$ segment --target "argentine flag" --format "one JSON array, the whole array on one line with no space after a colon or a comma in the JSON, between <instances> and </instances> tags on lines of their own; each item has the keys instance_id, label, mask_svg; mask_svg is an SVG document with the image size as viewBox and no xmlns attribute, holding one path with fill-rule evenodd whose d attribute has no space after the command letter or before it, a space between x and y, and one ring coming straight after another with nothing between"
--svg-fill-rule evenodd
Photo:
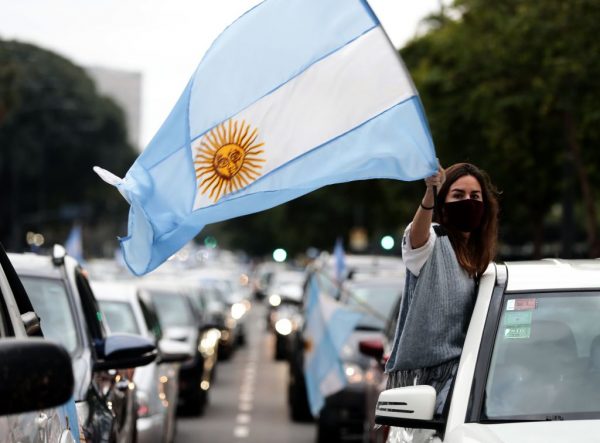
<instances>
[{"instance_id":1,"label":"argentine flag","mask_svg":"<svg viewBox=\"0 0 600 443\"><path fill-rule=\"evenodd\" d=\"M308 296L306 311L306 322L303 335L307 345L307 350L304 356L304 371L308 398L311 411L313 416L317 416L324 405L325 398L343 389L348 384L341 357L342 350L348 338L355 329L364 314L349 309L319 289L317 278L313 275L309 281Z\"/></svg>"},{"instance_id":2,"label":"argentine flag","mask_svg":"<svg viewBox=\"0 0 600 443\"><path fill-rule=\"evenodd\" d=\"M270 208L329 184L376 178L415 180L433 174L437 168L436 156L418 95L400 58L365 0L266 0L242 16L219 36L205 55L169 116L152 140L122 179L98 167L96 171L105 181L116 186L131 205L127 237L120 239L125 260L133 274L140 275L153 270L195 236L205 225Z\"/></svg>"}]
</instances>

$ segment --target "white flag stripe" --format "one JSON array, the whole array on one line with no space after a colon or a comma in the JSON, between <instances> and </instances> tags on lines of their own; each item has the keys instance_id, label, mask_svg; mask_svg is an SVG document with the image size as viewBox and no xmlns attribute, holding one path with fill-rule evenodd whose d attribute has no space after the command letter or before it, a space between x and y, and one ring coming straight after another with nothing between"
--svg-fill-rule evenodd
<instances>
[{"instance_id":1,"label":"white flag stripe","mask_svg":"<svg viewBox=\"0 0 600 443\"><path fill-rule=\"evenodd\" d=\"M259 130L256 142L264 142L262 158L266 160L259 171L262 176L301 155L349 131L397 104L417 94L413 84L382 29L377 27L363 35L345 47L313 65L301 74L233 117L233 121L244 122ZM203 194L197 191L193 210L209 206L213 204L207 193ZM191 144L192 156L196 155L202 141L202 136Z\"/></svg>"}]
</instances>

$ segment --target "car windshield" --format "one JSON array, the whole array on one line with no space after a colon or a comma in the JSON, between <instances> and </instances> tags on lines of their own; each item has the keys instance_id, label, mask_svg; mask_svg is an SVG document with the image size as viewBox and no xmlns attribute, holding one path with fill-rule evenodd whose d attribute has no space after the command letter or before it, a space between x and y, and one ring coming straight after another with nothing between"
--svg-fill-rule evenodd
<instances>
[{"instance_id":1,"label":"car windshield","mask_svg":"<svg viewBox=\"0 0 600 443\"><path fill-rule=\"evenodd\" d=\"M354 286L350 288L348 296L348 306L360 306L367 307L370 313L364 316L359 323L357 328L362 329L373 329L382 330L393 307L401 293L401 286L398 282L388 285L377 284L375 285Z\"/></svg>"},{"instance_id":2,"label":"car windshield","mask_svg":"<svg viewBox=\"0 0 600 443\"><path fill-rule=\"evenodd\" d=\"M517 419L526 417L532 419L563 418L579 414L600 413L600 322L598 318L600 311L600 292L582 292L562 293L533 293L508 296L504 302L492 357L486 388L484 416L490 419Z\"/></svg>"},{"instance_id":3,"label":"car windshield","mask_svg":"<svg viewBox=\"0 0 600 443\"><path fill-rule=\"evenodd\" d=\"M140 334L140 330L133 311L131 305L127 302L99 300L100 307L105 317L111 332L116 333Z\"/></svg>"},{"instance_id":4,"label":"car windshield","mask_svg":"<svg viewBox=\"0 0 600 443\"><path fill-rule=\"evenodd\" d=\"M190 311L190 307L184 296L174 293L151 290L150 293L154 302L161 326L164 328L182 326L194 326L194 317Z\"/></svg>"},{"instance_id":5,"label":"car windshield","mask_svg":"<svg viewBox=\"0 0 600 443\"><path fill-rule=\"evenodd\" d=\"M78 336L72 309L69 302L69 298L64 284L61 280L48 278L22 277L21 280L28 294L35 311L40 318L42 331L45 337L61 344L70 354L74 353L78 346Z\"/></svg>"}]
</instances>

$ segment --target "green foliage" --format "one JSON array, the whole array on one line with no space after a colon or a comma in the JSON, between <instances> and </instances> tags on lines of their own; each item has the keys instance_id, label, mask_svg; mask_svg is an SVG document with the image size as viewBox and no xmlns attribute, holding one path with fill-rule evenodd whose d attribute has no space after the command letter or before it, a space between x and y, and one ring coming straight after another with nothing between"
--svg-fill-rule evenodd
<instances>
[{"instance_id":1,"label":"green foliage","mask_svg":"<svg viewBox=\"0 0 600 443\"><path fill-rule=\"evenodd\" d=\"M92 165L101 164L122 175L135 158L135 151L127 144L123 113L117 105L107 98L99 96L92 81L81 68L53 53L28 44L0 40L0 184L4 194L10 197L0 209L0 239L15 249L23 245L24 237L22 229L46 229L53 225L69 225L74 217L101 220L103 216L118 214L123 217L125 206L92 171Z\"/></svg>"},{"instance_id":2,"label":"green foliage","mask_svg":"<svg viewBox=\"0 0 600 443\"><path fill-rule=\"evenodd\" d=\"M456 0L454 8L461 18L437 21L437 27L426 35L411 42L402 52L424 102L439 155L444 165L467 160L486 168L502 192L502 221L504 240L519 242L535 239L541 240L540 234L543 222L552 207L566 198L574 198L582 204L582 196L564 194L570 187L574 170L580 172L579 189L583 189L586 174L598 183L596 171L600 154L596 146L599 140L598 106L600 91L597 80L600 64L593 55L600 49L600 40L596 37L600 2L587 0L534 2L522 0ZM578 160L574 151L578 146L568 143L567 116L575 122L575 141L581 149L582 158ZM569 167L564 166L566 161L574 163Z\"/></svg>"}]
</instances>

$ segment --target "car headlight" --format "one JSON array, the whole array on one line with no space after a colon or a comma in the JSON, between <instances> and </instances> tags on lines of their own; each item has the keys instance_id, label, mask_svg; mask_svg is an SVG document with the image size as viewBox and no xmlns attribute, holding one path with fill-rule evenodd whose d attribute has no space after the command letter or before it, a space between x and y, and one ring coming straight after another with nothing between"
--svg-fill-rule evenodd
<instances>
[{"instance_id":1,"label":"car headlight","mask_svg":"<svg viewBox=\"0 0 600 443\"><path fill-rule=\"evenodd\" d=\"M237 320L241 319L246 312L246 306L245 304L240 302L235 302L231 307L231 316L236 320Z\"/></svg>"},{"instance_id":2,"label":"car headlight","mask_svg":"<svg viewBox=\"0 0 600 443\"><path fill-rule=\"evenodd\" d=\"M280 305L281 303L281 297L277 294L272 294L269 298L269 304L274 307L276 307Z\"/></svg>"},{"instance_id":3,"label":"car headlight","mask_svg":"<svg viewBox=\"0 0 600 443\"><path fill-rule=\"evenodd\" d=\"M344 372L346 376L347 380L349 384L356 384L364 382L364 372L362 368L358 365L351 363L344 363Z\"/></svg>"},{"instance_id":4,"label":"car headlight","mask_svg":"<svg viewBox=\"0 0 600 443\"><path fill-rule=\"evenodd\" d=\"M293 327L292 322L287 318L280 318L275 324L275 330L281 335L285 336L289 335L292 331Z\"/></svg>"}]
</instances>

